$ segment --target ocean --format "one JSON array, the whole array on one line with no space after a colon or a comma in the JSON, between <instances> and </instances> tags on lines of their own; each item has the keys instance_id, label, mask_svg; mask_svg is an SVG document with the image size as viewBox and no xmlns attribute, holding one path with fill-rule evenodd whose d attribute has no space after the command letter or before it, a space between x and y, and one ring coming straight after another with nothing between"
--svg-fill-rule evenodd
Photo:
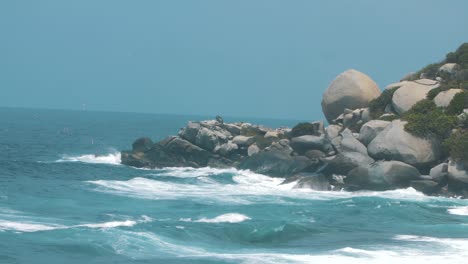
<instances>
[{"instance_id":1,"label":"ocean","mask_svg":"<svg viewBox=\"0 0 468 264\"><path fill-rule=\"evenodd\" d=\"M205 119L209 117L79 111L0 108L0 263L87 263L349 263L468 263L468 200L426 196L410 188L383 192L321 192L304 189L293 189L293 184L280 185L283 179L233 169L189 168L138 169L120 165L120 150L130 149L132 141L141 136L149 136L155 141L174 134L190 120ZM225 118L229 121L245 121L274 127L294 125L297 121L289 120Z\"/></svg>"}]
</instances>

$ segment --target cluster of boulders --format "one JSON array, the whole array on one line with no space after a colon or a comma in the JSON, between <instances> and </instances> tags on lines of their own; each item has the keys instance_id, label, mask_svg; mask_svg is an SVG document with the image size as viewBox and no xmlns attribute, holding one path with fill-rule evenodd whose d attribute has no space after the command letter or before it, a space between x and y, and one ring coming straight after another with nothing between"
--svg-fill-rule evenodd
<instances>
[{"instance_id":1,"label":"cluster of boulders","mask_svg":"<svg viewBox=\"0 0 468 264\"><path fill-rule=\"evenodd\" d=\"M138 167L172 167L176 166L203 167L233 167L250 170L267 175L287 178L285 182L296 182L296 187L323 190L341 189L356 190L364 189L375 190L386 190L411 186L427 194L468 195L468 173L464 165L454 161L441 159L440 141L417 137L404 130L405 121L398 119L391 121L372 119L368 104L381 95L381 90L368 76L355 70L349 70L336 77L324 94L322 108L329 124L326 128L321 121L300 124L292 129L286 128L274 129L248 123L225 123L220 116L213 120L197 122L190 122L177 134L154 144L149 138L140 138L134 142L132 151L122 151L122 164ZM388 86L387 89L397 88L393 95L392 100L386 108L385 115L398 115L407 111L416 103L425 98L427 93L440 85L437 81L423 79L412 81L404 81ZM439 104L448 105L455 92L449 90L444 94L440 94Z\"/></svg>"}]
</instances>

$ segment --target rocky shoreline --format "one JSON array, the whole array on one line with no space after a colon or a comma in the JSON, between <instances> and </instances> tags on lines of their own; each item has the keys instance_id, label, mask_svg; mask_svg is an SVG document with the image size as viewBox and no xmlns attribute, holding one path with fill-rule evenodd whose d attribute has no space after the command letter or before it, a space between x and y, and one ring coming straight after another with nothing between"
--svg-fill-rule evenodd
<instances>
[{"instance_id":1,"label":"rocky shoreline","mask_svg":"<svg viewBox=\"0 0 468 264\"><path fill-rule=\"evenodd\" d=\"M415 110L420 102L426 99L431 91L441 87L444 83L440 77L432 79L423 78L415 79L413 75L398 83L390 85L382 92L370 77L356 70L349 70L337 76L325 92L322 101L322 108L329 125L325 127L324 122L320 121L299 124L292 128L272 128L246 123L225 123L219 115L215 120L190 122L175 136L171 136L155 143L149 138L139 138L133 143L132 150L121 152L122 164L137 167L205 167L246 169L269 176L286 178L285 182L296 182L296 188L310 188L318 190L387 190L410 187L429 195L454 196L468 198L468 165L462 160L456 159L444 151L443 142L435 137L422 137L406 131L408 122L403 115ZM434 102L440 110L447 108L457 93L467 93L461 89L446 89L440 91L430 102ZM456 115L457 131L465 132L468 112L466 108ZM375 107L376 102L385 102L381 110ZM443 65L439 71L448 71L449 65ZM456 133L455 129L450 133Z\"/></svg>"}]
</instances>

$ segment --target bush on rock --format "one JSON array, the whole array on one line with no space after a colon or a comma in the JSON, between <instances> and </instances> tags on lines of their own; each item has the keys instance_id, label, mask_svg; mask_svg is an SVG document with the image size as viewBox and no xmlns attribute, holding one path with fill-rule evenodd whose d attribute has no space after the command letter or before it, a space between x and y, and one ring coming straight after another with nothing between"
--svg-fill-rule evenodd
<instances>
[{"instance_id":1,"label":"bush on rock","mask_svg":"<svg viewBox=\"0 0 468 264\"><path fill-rule=\"evenodd\" d=\"M443 139L447 138L451 131L457 125L457 119L455 116L446 114L442 108L437 107L433 101L426 99L419 102L408 111L404 115L402 119L409 122L404 126L406 131L418 137L427 138L434 137L442 141Z\"/></svg>"},{"instance_id":2,"label":"bush on rock","mask_svg":"<svg viewBox=\"0 0 468 264\"><path fill-rule=\"evenodd\" d=\"M449 150L450 155L454 160L459 161L465 164L468 164L468 130L459 130L451 135L444 143L445 147Z\"/></svg>"}]
</instances>

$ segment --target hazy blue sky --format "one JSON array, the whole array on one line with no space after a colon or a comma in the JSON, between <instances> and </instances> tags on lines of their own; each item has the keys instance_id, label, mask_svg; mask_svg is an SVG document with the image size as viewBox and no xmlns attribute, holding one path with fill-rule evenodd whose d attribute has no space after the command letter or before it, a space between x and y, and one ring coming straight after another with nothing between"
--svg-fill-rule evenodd
<instances>
[{"instance_id":1,"label":"hazy blue sky","mask_svg":"<svg viewBox=\"0 0 468 264\"><path fill-rule=\"evenodd\" d=\"M372 0L276 1L272 0L224 1L220 0L202 1L148 1L84 0L76 1L54 0L9 1L3 0L0 5L0 106L81 109L84 103L89 110L222 115L304 119L323 119L320 105L322 93L335 76L351 67L368 74L382 87L427 64L441 59L468 39L468 0L404 0L380 1Z\"/></svg>"}]
</instances>

